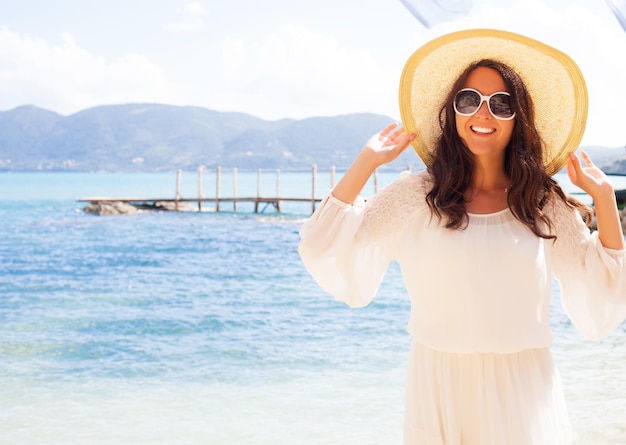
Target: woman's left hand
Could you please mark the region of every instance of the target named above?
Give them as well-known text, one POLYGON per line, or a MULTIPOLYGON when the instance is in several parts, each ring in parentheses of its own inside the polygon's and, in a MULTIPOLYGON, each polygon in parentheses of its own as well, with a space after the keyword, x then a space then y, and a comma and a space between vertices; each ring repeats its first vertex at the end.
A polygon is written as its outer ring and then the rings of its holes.
POLYGON ((592 197, 596 214, 598 234, 601 244, 606 248, 618 250, 624 249, 624 237, 620 215, 617 207, 614 189, 607 177, 599 168, 594 165, 588 155, 582 151, 582 158, 587 166, 583 167, 579 158, 574 154, 570 154, 570 159, 567 165, 567 169, 568 175, 572 183, 580 188, 592 197))
POLYGON ((613 187, 607 177, 601 169, 594 165, 586 152, 582 151, 581 155, 585 163, 584 167, 578 157, 575 153, 570 154, 570 159, 567 165, 567 171, 569 178, 573 184, 580 188, 593 198, 594 200, 599 199, 603 196, 610 195, 614 200, 614 192, 613 187))

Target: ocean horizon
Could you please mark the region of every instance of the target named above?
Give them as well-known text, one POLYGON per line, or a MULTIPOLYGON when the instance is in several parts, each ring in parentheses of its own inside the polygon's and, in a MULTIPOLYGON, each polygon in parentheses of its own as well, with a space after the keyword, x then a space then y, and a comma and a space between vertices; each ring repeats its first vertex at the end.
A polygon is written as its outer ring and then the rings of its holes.
MULTIPOLYGON (((133 215, 97 216, 85 213, 77 199, 92 196, 175 198, 176 173, 34 173, 0 173, 0 444, 243 444, 260 445, 327 444, 392 445, 402 443, 405 371, 410 341, 406 328, 410 306, 397 265, 392 264, 376 299, 368 308, 350 309, 321 290, 305 270, 297 254, 298 230, 311 212, 311 202, 284 203, 281 214, 271 209, 254 215, 251 203, 223 204, 218 214, 205 204, 202 212, 143 212, 133 215)), ((564 314, 560 303, 558 285, 554 282, 551 318, 554 357, 563 379, 576 445, 626 444, 626 324, 599 341, 584 340, 564 314)), ((237 195, 275 195, 308 198, 312 197, 312 172, 281 172, 278 184, 275 170, 263 170, 261 178, 253 171, 238 172, 237 195)), ((189 199, 199 196, 196 172, 182 173, 180 195, 189 199)), ((315 197, 322 198, 331 187, 330 172, 319 170, 315 197)), ((204 197, 215 196, 216 171, 207 170, 203 179, 204 197)), ((221 197, 231 196, 235 186, 229 170, 222 170, 221 197)), ((378 188, 395 179, 400 172, 379 173, 378 188)), ((559 181, 568 192, 576 192, 561 174, 559 181)), ((614 178, 616 188, 626 188, 626 178, 614 178)), ((363 195, 371 195, 377 187, 370 180, 363 195)))

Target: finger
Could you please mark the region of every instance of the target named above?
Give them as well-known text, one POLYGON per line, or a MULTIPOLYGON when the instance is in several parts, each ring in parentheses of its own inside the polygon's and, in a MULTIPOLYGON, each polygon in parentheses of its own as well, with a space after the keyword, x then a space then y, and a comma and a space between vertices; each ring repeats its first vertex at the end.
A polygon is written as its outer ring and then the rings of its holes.
POLYGON ((586 165, 590 167, 594 165, 591 159, 588 154, 584 151, 581 150, 581 154, 584 161, 585 161, 586 165))
POLYGON ((392 123, 383 129, 380 133, 381 136, 384 137, 388 135, 392 130, 398 126, 398 124, 396 123, 392 123))
POLYGON ((574 162, 570 155, 570 159, 569 159, 567 164, 566 165, 566 169, 568 176, 573 183, 576 178, 576 173, 574 165, 574 162))
POLYGON ((569 173, 569 169, 571 163, 572 172, 575 174, 573 175, 578 175, 582 174, 582 168, 580 160, 576 154, 575 153, 571 153, 569 157, 570 161, 568 164, 568 175, 569 173))
POLYGON ((397 128, 390 136, 390 139, 394 141, 395 141, 402 137, 406 135, 406 131, 404 127, 399 127, 401 128, 397 128))

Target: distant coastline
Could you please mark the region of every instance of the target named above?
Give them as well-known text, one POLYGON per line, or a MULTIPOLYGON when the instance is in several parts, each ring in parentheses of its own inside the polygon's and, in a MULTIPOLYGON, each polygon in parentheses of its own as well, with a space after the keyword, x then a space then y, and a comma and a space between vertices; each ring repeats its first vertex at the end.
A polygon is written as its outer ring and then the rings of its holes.
MULTIPOLYGON (((199 107, 156 104, 127 104, 94 107, 66 117, 34 106, 24 106, 0 113, 0 171, 160 172, 179 169, 194 170, 199 166, 247 169, 268 168, 280 168, 284 170, 307 170, 314 163, 322 168, 348 165, 369 137, 395 120, 387 116, 366 113, 314 118, 267 121, 244 113, 220 112, 199 107)), ((398 165, 417 162, 417 156, 407 152, 397 161, 398 165)))

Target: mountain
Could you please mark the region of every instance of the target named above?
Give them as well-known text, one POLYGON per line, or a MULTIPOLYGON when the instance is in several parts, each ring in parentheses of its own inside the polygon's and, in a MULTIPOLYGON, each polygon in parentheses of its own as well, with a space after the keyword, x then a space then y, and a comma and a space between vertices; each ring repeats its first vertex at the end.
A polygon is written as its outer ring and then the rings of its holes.
MULTIPOLYGON (((393 121, 390 117, 368 113, 326 117, 318 117, 300 120, 288 119, 268 121, 242 113, 215 111, 199 107, 156 104, 127 104, 95 107, 67 116, 32 106, 24 106, 0 113, 0 171, 170 171, 174 169, 195 169, 200 165, 215 167, 304 169, 316 164, 320 167, 347 167, 369 137, 393 121)), ((419 162, 415 153, 407 152, 396 163, 403 166, 419 162)))
MULTIPOLYGON (((369 137, 393 121, 391 117, 366 113, 303 119, 264 120, 244 113, 214 111, 200 107, 137 103, 133 104, 98 106, 67 116, 29 105, 0 113, 0 171, 171 171, 177 169, 194 170, 199 166, 249 169, 264 168, 276 168, 297 170, 308 169, 315 163, 321 168, 335 166, 340 169, 348 166, 369 137)), ((600 147, 586 147, 591 157, 607 173, 626 174, 626 158, 623 150, 600 147)), ((424 165, 410 148, 386 168, 403 169, 409 164, 419 169, 424 165)))

